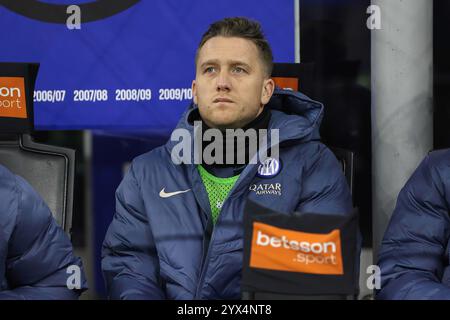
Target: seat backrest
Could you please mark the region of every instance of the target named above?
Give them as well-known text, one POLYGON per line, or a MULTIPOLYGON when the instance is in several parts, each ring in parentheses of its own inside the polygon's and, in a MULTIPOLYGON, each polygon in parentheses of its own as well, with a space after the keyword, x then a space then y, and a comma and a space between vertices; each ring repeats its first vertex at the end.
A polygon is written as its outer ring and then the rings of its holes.
MULTIPOLYGON (((317 69, 315 63, 274 63, 272 77, 277 85, 283 88, 283 87, 287 86, 294 90, 298 90, 307 95, 312 97, 321 96, 320 92, 321 90, 316 78, 317 69)), ((351 193, 353 193, 355 171, 354 156, 354 152, 342 148, 330 147, 330 148, 341 163, 346 178, 350 188, 351 193)))
POLYGON ((13 135, 0 135, 0 163, 14 173, 22 177, 29 182, 32 187, 37 191, 47 204, 57 222, 69 236, 72 224, 73 195, 75 150, 36 143, 32 140, 31 136, 26 134, 15 134, 13 135))
POLYGON ((330 149, 334 154, 342 166, 343 172, 346 178, 346 180, 349 186, 351 194, 353 194, 354 188, 355 165, 354 164, 354 152, 345 149, 333 147, 329 147, 330 149))

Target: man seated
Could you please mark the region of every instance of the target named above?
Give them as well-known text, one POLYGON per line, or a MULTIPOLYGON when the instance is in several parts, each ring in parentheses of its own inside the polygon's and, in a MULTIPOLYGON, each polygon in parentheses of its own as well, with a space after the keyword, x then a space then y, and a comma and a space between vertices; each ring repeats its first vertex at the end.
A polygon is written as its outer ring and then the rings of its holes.
POLYGON ((0 164, 0 299, 31 299, 35 300, 58 299, 77 299, 82 291, 86 289, 86 283, 80 259, 74 256, 71 242, 65 233, 56 223, 49 209, 40 197, 24 179, 12 173, 0 164))
POLYGON ((400 192, 395 210, 383 239, 378 258, 378 264, 381 269, 381 288, 377 293, 377 299, 450 299, 450 269, 449 265, 450 233, 450 149, 432 152, 424 159, 400 192))
POLYGON ((296 211, 349 215, 353 212, 349 189, 339 163, 331 151, 319 142, 319 127, 323 110, 322 105, 297 92, 276 90, 271 75, 273 61, 271 49, 258 23, 244 18, 227 18, 211 25, 201 40, 196 57, 196 77, 192 84, 194 102, 183 115, 169 142, 135 159, 116 192, 116 213, 104 240, 102 266, 110 299, 239 299, 243 257, 243 215, 247 199, 286 214, 296 211), (227 135, 231 132, 241 136, 244 131, 249 137, 241 145, 227 135), (264 156, 256 156, 256 150, 264 156))

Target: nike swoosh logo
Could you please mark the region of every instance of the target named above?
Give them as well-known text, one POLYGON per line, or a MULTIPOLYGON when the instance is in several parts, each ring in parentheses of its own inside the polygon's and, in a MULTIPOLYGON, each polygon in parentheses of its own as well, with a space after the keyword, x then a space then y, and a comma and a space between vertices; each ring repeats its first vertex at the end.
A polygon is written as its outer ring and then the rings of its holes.
POLYGON ((181 191, 169 192, 165 192, 165 188, 164 188, 160 191, 159 196, 162 198, 167 198, 183 193, 185 193, 191 190, 192 189, 189 189, 181 191))

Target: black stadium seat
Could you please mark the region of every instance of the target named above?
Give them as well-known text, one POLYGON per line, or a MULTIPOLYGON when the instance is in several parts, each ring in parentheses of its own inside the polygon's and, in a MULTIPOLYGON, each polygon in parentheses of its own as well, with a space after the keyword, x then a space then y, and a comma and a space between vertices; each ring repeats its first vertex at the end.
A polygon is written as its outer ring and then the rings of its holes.
POLYGON ((30 135, 34 130, 33 92, 39 64, 33 63, 1 63, 0 65, 0 80, 5 81, 1 84, 8 87, 7 79, 16 78, 23 78, 23 87, 17 85, 14 89, 19 90, 17 98, 22 100, 21 108, 22 114, 10 114, 4 110, 0 114, 0 163, 11 171, 27 180, 46 202, 57 222, 69 236, 72 224, 75 154, 74 150, 65 148, 36 143, 30 135))
POLYGON ((42 197, 49 207, 58 224, 62 227, 67 234, 70 234, 72 222, 74 171, 75 151, 71 149, 35 143, 29 134, 0 134, 0 163, 11 171, 27 180, 42 197))

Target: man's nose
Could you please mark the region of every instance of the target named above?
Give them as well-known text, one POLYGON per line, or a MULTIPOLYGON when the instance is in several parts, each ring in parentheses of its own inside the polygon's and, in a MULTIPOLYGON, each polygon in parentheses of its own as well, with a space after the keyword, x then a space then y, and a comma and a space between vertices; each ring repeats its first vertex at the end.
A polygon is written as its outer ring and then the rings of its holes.
POLYGON ((217 78, 217 82, 216 87, 217 87, 217 91, 221 91, 224 90, 228 91, 231 89, 231 85, 229 76, 225 70, 222 70, 219 74, 217 78))

